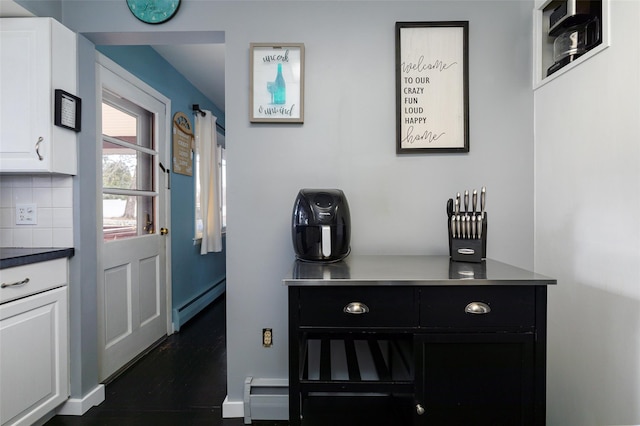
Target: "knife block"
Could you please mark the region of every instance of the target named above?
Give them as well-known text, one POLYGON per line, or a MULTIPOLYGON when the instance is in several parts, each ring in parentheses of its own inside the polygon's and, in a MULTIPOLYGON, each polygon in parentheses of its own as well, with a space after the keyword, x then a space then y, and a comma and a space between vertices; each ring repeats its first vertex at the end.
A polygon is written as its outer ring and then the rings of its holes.
POLYGON ((477 239, 465 238, 455 238, 452 236, 451 219, 452 218, 448 217, 448 227, 449 249, 450 258, 454 261, 465 262, 472 262, 479 263, 486 258, 487 224, 487 213, 485 212, 483 220, 481 224, 482 227, 481 238, 477 239))

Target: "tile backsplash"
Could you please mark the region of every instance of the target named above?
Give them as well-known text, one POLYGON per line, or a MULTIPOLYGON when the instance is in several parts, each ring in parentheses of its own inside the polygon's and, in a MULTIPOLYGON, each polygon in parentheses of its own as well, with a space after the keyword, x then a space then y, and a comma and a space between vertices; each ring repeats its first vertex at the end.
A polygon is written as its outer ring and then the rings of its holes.
POLYGON ((1 175, 0 180, 0 247, 73 247, 73 176, 45 175, 1 175), (24 204, 36 206, 35 224, 16 224, 16 206, 24 204))

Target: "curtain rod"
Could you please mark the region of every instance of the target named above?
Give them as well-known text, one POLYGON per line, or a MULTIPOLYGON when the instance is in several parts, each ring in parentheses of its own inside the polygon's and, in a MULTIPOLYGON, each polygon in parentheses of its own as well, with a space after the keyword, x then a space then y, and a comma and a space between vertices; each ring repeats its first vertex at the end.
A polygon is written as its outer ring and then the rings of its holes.
MULTIPOLYGON (((200 114, 203 116, 207 115, 206 114, 205 112, 200 109, 199 104, 193 104, 192 107, 193 112, 196 113, 200 114)), ((220 128, 221 130, 226 132, 226 129, 221 125, 216 122, 216 127, 220 128)))

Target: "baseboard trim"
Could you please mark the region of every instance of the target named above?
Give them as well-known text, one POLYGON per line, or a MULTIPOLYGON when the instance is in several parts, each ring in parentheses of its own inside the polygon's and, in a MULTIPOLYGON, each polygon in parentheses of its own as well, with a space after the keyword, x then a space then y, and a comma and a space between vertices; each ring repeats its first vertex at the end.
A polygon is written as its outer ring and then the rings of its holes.
POLYGON ((103 384, 99 384, 92 390, 81 398, 70 398, 56 410, 56 415, 68 415, 81 416, 85 413, 92 407, 101 404, 105 399, 105 387, 103 384))
POLYGON ((289 409, 288 380, 276 378, 260 378, 248 377, 245 379, 244 396, 244 424, 251 424, 253 420, 288 420, 289 416, 289 409))
POLYGON ((173 326, 175 332, 179 331, 182 326, 207 306, 214 301, 226 291, 226 276, 214 283, 201 293, 179 307, 174 307, 172 314, 173 326))
POLYGON ((228 394, 224 400, 222 406, 222 418, 244 418, 244 401, 229 401, 228 394))

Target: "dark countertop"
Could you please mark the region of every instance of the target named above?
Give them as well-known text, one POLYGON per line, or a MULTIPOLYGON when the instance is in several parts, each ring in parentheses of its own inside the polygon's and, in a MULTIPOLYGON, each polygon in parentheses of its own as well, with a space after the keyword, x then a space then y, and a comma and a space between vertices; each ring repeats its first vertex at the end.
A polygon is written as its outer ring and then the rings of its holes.
POLYGON ((333 263, 318 263, 296 260, 290 273, 283 281, 286 286, 356 286, 413 285, 424 286, 447 285, 556 285, 558 280, 540 274, 490 259, 484 260, 480 263, 452 262, 448 256, 364 255, 351 255, 342 261, 333 263))
POLYGON ((2 269, 29 264, 66 257, 70 257, 74 255, 74 248, 0 248, 0 269, 2 269))

